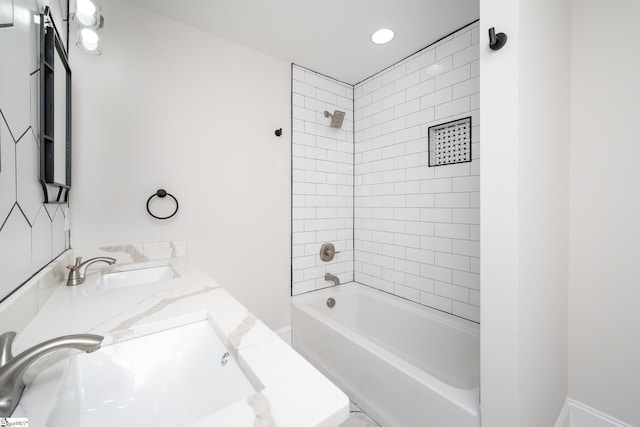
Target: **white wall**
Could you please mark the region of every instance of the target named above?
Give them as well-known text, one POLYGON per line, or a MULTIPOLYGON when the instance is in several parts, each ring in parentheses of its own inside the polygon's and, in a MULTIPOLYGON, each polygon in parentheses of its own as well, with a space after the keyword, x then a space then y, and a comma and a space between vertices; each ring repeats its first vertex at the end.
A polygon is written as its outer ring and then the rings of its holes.
POLYGON ((518 67, 519 49, 518 2, 503 2, 496 0, 483 0, 480 5, 480 92, 486 94, 479 99, 482 118, 481 139, 483 143, 480 190, 481 198, 481 285, 481 414, 484 427, 518 426, 520 403, 518 388, 518 338, 519 334, 518 239, 518 67), (499 31, 507 33, 509 38, 508 44, 501 51, 493 52, 488 48, 487 28, 495 25, 499 31))
POLYGON ((483 426, 552 426, 560 412, 567 393, 567 325, 569 153, 569 101, 570 11, 569 2, 526 0, 515 2, 483 0, 481 4, 481 86, 482 134, 483 148, 481 170, 481 280, 482 284, 481 345, 482 405, 483 426), (487 31, 490 26, 508 34, 508 42, 502 50, 494 52, 489 49, 487 31))
POLYGON ((569 396, 632 425, 640 425, 640 334, 639 330, 640 272, 638 268, 640 232, 640 201, 638 194, 640 148, 636 123, 639 115, 640 83, 637 76, 640 65, 640 38, 637 33, 640 16, 640 3, 634 0, 619 0, 604 2, 592 0, 573 1, 571 84, 571 229, 569 304, 569 396))
POLYGON ((480 162, 479 23, 473 23, 438 42, 361 82, 355 88, 355 215, 354 219, 355 281, 476 322, 480 321, 480 210, 480 162), (468 117, 471 117, 471 148, 472 161, 429 167, 429 127, 468 117))
POLYGON ((73 188, 70 202, 73 208, 71 245, 76 248, 135 242, 187 239, 189 256, 274 330, 289 324, 290 272, 290 64, 146 11, 119 0, 102 2, 105 19, 103 52, 102 56, 90 56, 72 47, 70 56, 74 79, 74 129, 73 188), (176 217, 167 221, 154 221, 145 211, 145 201, 159 188, 164 188, 178 198, 181 209, 176 217), (279 139, 274 134, 274 130, 282 126, 284 133, 279 139))
POLYGON ((293 180, 292 200, 292 296, 330 286, 334 283, 323 279, 326 272, 337 275, 342 283, 353 281, 353 87, 299 66, 292 64, 292 117, 293 125, 292 156, 293 180), (328 262, 322 261, 319 256, 321 245, 326 242, 333 243, 337 252, 333 260, 328 262), (330 128, 331 118, 324 117, 324 111, 332 112, 336 110, 344 111, 345 117, 341 128, 330 128))
POLYGON ((518 137, 519 157, 519 301, 520 309, 519 378, 521 394, 520 426, 536 427, 553 425, 561 410, 567 395, 567 333, 569 222, 569 199, 570 39, 571 2, 551 0, 529 0, 520 2, 519 59, 519 133, 518 137))

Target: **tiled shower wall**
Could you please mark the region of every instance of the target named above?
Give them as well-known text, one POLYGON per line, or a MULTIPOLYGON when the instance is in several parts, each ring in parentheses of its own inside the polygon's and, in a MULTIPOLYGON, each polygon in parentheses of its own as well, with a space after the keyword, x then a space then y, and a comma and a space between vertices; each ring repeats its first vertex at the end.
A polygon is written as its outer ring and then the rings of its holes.
POLYGON ((333 285, 323 279, 326 272, 336 275, 343 282, 353 281, 353 107, 353 87, 293 64, 292 69, 292 168, 293 172, 292 193, 292 294, 295 295, 333 285), (336 251, 340 251, 331 262, 322 262, 319 256, 321 244, 325 242, 334 243, 336 251), (331 119, 324 116, 324 111, 329 111, 332 115, 335 109, 346 113, 342 127, 338 129, 329 127, 331 119))
POLYGON ((356 85, 354 92, 355 102, 355 212, 354 219, 355 281, 478 322, 480 317, 479 240, 479 42, 478 23, 474 23, 433 45, 356 85), (428 127, 468 116, 472 117, 472 162, 432 167, 428 167, 428 127))
POLYGON ((46 5, 50 5, 53 17, 66 43, 66 24, 61 18, 66 15, 67 2, 53 1, 14 0, 1 8, 0 19, 0 266, 0 301, 40 269, 69 247, 69 232, 65 230, 65 205, 43 204, 43 191, 38 181, 40 152, 39 147, 39 14, 46 5))

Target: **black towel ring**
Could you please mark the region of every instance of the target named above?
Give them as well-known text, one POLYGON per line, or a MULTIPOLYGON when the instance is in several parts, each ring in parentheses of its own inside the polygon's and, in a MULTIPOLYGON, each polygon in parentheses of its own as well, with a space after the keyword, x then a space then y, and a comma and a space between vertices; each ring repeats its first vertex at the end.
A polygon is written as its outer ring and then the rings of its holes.
POLYGON ((160 220, 164 220, 168 219, 172 217, 177 213, 179 208, 179 204, 177 200, 174 196, 163 189, 159 189, 156 193, 152 194, 148 199, 146 203, 146 207, 147 211, 152 217, 160 220), (155 197, 163 198, 167 196, 171 197, 174 201, 176 205, 173 213, 165 217, 160 217, 153 214, 149 209, 149 205, 152 199, 155 197))

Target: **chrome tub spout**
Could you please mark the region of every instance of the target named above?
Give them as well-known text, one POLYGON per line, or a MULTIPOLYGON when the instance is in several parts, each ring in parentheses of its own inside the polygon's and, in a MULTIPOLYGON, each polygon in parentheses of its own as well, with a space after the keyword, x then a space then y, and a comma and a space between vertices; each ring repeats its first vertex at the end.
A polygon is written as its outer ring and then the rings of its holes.
POLYGON ((335 285, 340 285, 340 279, 336 276, 330 273, 326 273, 324 277, 325 280, 334 282, 335 285))

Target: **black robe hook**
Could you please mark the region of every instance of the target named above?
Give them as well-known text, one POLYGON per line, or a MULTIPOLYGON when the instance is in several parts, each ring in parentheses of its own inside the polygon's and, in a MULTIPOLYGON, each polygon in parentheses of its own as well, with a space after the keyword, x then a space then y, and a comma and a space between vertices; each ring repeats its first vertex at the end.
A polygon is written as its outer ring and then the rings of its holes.
POLYGON ((504 33, 500 33, 496 34, 494 29, 496 28, 492 27, 488 30, 489 34, 489 47, 493 50, 498 50, 502 48, 506 44, 507 40, 507 35, 504 33))

